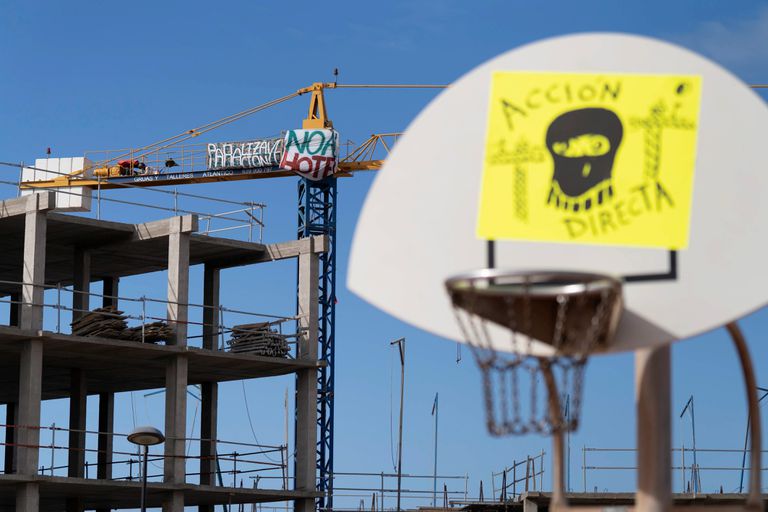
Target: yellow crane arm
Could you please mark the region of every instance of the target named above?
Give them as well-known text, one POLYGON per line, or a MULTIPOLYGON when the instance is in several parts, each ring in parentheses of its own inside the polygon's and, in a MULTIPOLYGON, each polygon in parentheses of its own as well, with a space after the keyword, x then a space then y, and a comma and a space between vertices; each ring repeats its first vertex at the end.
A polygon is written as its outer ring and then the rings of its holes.
MULTIPOLYGON (((310 94, 309 111, 302 124, 303 129, 324 129, 334 127, 328 116, 324 94, 324 89, 347 88, 410 89, 445 88, 445 85, 405 84, 342 84, 323 82, 316 82, 293 93, 180 133, 145 146, 140 147, 97 162, 91 167, 79 170, 50 180, 21 182, 21 188, 55 188, 79 186, 94 187, 105 189, 122 187, 124 183, 111 182, 110 178, 123 180, 126 170, 117 163, 128 159, 127 170, 130 174, 134 171, 134 163, 152 155, 157 158, 160 152, 215 129, 304 94, 310 94)), ((373 154, 381 147, 387 154, 399 134, 385 133, 373 135, 339 162, 337 176, 350 176, 352 172, 367 170, 379 170, 384 161, 373 154)), ((185 176, 181 173, 168 173, 174 176, 156 175, 151 179, 133 181, 130 186, 157 186, 173 184, 201 183, 277 177, 294 175, 291 171, 273 170, 227 175, 185 176)))
MULTIPOLYGON (((336 177, 350 177, 354 172, 379 170, 400 133, 385 133, 383 134, 374 134, 361 144, 349 152, 347 156, 340 160, 336 177)), ((219 182, 297 176, 293 171, 279 169, 240 174, 201 176, 156 175, 145 181, 132 181, 129 186, 134 187, 145 187, 219 182)), ((72 187, 92 187, 106 190, 126 187, 125 183, 112 180, 107 176, 98 175, 94 178, 85 178, 81 176, 66 175, 50 180, 22 182, 22 188, 38 188, 42 189, 72 187)))

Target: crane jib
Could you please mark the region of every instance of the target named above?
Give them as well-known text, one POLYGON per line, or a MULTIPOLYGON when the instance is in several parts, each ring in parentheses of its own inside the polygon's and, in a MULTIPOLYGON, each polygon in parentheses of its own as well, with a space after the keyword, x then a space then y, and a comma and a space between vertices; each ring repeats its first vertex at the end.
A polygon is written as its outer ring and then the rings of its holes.
POLYGON ((186 180, 198 178, 226 178, 236 176, 254 175, 275 173, 282 171, 279 165, 265 167, 220 169, 210 169, 195 171, 176 172, 145 175, 122 176, 109 178, 109 183, 142 183, 166 181, 186 180))

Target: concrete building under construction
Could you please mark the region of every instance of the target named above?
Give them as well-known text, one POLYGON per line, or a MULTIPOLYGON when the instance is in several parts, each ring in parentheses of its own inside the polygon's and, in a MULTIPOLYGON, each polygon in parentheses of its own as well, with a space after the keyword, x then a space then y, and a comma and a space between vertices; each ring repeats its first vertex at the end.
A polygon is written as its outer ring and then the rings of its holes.
POLYGON ((52 192, 43 192, 3 201, 0 213, 0 293, 10 305, 7 326, 0 327, 0 399, 6 406, 3 473, 0 477, 0 509, 21 511, 100 510, 138 508, 142 483, 134 471, 117 476, 117 442, 125 443, 125 433, 115 433, 115 393, 162 388, 165 392, 164 433, 166 440, 155 459, 162 473, 147 484, 146 505, 176 512, 193 505, 210 512, 216 504, 278 502, 293 501, 300 512, 314 511, 316 498, 317 382, 321 362, 318 357, 318 272, 320 255, 328 250, 328 239, 323 235, 267 245, 199 234, 196 215, 178 216, 141 224, 114 222, 55 212, 57 196, 52 192), (286 453, 281 468, 286 470, 283 489, 223 486, 216 468, 223 455, 217 435, 218 383, 228 381, 269 377, 296 374, 296 428, 293 458, 286 453), (289 258, 298 259, 298 275, 295 350, 285 358, 228 350, 222 341, 220 271, 230 267, 268 263, 289 258), (118 287, 120 278, 167 270, 167 298, 163 298, 166 325, 171 333, 164 344, 145 342, 145 317, 134 342, 103 335, 77 336, 60 326, 81 319, 95 307, 116 308, 122 299, 118 287), (69 426, 63 430, 69 441, 42 445, 41 402, 61 398, 69 399, 69 426), (187 386, 201 386, 200 439, 195 440, 197 456, 187 456, 187 386), (190 317, 189 270, 192 265, 204 266, 203 302, 199 319, 190 317), (41 470, 43 449, 66 445, 66 467, 60 472, 41 470), (98 396, 98 433, 86 430, 87 397, 98 396), (71 292, 71 307, 45 300, 52 290, 71 292), (201 331, 199 346, 188 345, 190 325, 201 331), (102 294, 91 292, 91 283, 103 281, 102 294), (286 476, 289 457, 295 464, 293 479, 286 476), (87 445, 86 435, 93 435, 98 441, 87 445), (56 329, 46 327, 56 320, 56 329))

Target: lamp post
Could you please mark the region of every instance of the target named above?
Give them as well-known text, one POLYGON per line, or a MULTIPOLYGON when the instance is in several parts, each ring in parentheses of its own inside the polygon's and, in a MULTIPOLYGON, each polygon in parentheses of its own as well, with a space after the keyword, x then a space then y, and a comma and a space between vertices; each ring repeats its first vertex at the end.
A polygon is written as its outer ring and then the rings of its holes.
POLYGON ((399 427, 398 458, 397 471, 397 511, 401 512, 401 491, 402 469, 402 446, 403 424, 403 411, 404 389, 405 361, 405 338, 400 338, 390 343, 390 345, 398 344, 401 366, 400 406, 399 427))
MULTIPOLYGON (((743 485, 746 461, 747 450, 750 434, 750 429, 751 409, 748 413, 744 447, 742 459, 741 471, 740 480, 739 493, 743 493, 743 485)), ((768 389, 760 387, 755 387, 758 391, 763 393, 758 400, 758 406, 768 395, 768 389)), ((753 467, 750 471, 754 471, 753 467)))
POLYGON ((432 414, 434 417, 434 457, 433 480, 433 507, 437 508, 436 501, 437 471, 438 453, 438 394, 436 392, 432 410, 432 414))
POLYGON ((686 411, 690 411, 692 430, 693 456, 693 468, 691 472, 692 484, 692 489, 695 496, 700 490, 700 484, 699 471, 697 461, 696 447, 695 426, 694 403, 694 398, 692 394, 680 414, 681 420, 686 411))
POLYGON ((147 473, 148 447, 163 443, 165 438, 162 432, 156 428, 151 426, 142 426, 134 429, 127 437, 128 441, 135 445, 143 447, 142 479, 141 498, 141 512, 146 512, 146 497, 147 473))

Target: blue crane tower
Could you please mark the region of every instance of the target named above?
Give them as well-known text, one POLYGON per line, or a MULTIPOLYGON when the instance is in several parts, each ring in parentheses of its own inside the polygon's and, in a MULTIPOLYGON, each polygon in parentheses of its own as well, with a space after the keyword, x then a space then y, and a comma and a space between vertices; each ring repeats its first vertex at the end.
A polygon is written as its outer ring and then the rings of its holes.
POLYGON ((321 253, 319 257, 318 290, 319 304, 318 327, 319 359, 327 364, 319 368, 317 385, 318 439, 317 450, 318 490, 325 494, 318 500, 317 507, 319 511, 332 510, 333 504, 334 372, 335 320, 336 292, 336 226, 337 178, 330 177, 320 181, 312 181, 302 178, 298 184, 298 238, 322 235, 328 236, 328 252, 321 253))

